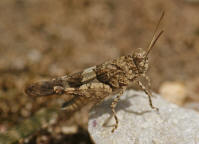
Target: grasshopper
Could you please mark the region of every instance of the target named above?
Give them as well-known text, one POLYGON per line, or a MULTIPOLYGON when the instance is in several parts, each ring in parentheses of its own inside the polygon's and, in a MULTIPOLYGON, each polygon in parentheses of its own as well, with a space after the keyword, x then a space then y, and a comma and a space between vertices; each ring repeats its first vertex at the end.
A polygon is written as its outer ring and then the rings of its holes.
POLYGON ((146 52, 141 48, 137 48, 134 52, 126 56, 122 56, 120 57, 86 69, 80 72, 56 78, 51 80, 34 83, 26 87, 25 91, 27 95, 34 96, 38 96, 59 95, 63 96, 65 101, 63 105, 62 104, 62 109, 70 112, 75 111, 90 103, 94 105, 99 103, 109 96, 118 93, 110 106, 114 116, 115 122, 112 132, 113 132, 117 129, 119 121, 118 120, 115 109, 119 101, 121 96, 127 88, 130 82, 136 82, 141 89, 147 94, 149 101, 150 107, 158 111, 158 109, 152 103, 151 99, 152 95, 149 89, 144 86, 139 78, 143 77, 147 80, 149 86, 150 80, 146 75, 148 68, 149 64, 148 59, 148 55, 161 35, 163 34, 163 29, 156 35, 157 30, 164 15, 164 12, 163 12, 157 24, 151 41, 146 52))

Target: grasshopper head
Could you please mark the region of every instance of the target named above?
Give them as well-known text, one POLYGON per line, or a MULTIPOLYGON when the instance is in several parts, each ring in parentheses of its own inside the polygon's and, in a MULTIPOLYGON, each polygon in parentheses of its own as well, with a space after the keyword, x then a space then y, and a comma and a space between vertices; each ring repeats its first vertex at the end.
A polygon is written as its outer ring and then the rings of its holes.
POLYGON ((145 74, 143 73, 147 72, 148 68, 148 55, 150 51, 151 51, 158 39, 163 33, 163 31, 160 31, 158 35, 157 36, 156 38, 155 35, 153 37, 151 41, 147 51, 145 51, 141 48, 137 48, 132 55, 132 57, 134 64, 135 64, 139 74, 145 74))
POLYGON ((140 48, 136 49, 132 55, 132 57, 134 64, 135 64, 138 71, 138 74, 143 74, 147 72, 148 68, 148 55, 161 35, 163 34, 163 30, 161 30, 158 34, 156 38, 156 33, 160 24, 160 23, 164 16, 164 12, 163 12, 159 20, 157 25, 156 26, 155 31, 154 31, 152 39, 148 47, 148 49, 149 50, 145 51, 144 50, 140 48))
POLYGON ((148 69, 148 58, 146 54, 147 54, 146 51, 145 51, 141 48, 137 48, 132 55, 132 57, 134 64, 135 64, 139 74, 141 74, 145 73, 148 69))

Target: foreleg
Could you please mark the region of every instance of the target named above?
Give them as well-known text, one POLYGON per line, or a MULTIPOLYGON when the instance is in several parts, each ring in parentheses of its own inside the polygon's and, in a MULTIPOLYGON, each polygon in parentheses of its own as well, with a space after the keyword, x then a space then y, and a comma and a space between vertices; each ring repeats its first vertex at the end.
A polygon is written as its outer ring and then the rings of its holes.
POLYGON ((156 110, 159 111, 159 109, 157 107, 153 106, 151 96, 152 98, 152 95, 150 91, 139 81, 137 81, 138 84, 143 91, 147 94, 149 101, 150 106, 151 108, 156 110))

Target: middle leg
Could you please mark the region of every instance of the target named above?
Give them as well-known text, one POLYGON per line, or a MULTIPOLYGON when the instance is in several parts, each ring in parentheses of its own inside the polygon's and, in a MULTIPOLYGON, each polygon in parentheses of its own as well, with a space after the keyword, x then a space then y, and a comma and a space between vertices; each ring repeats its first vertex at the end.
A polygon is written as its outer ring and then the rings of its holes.
POLYGON ((120 99, 120 98, 126 89, 126 87, 122 87, 122 88, 117 96, 116 96, 111 104, 111 109, 113 113, 114 118, 116 123, 115 122, 114 127, 111 132, 113 133, 117 128, 118 126, 119 120, 118 122, 118 117, 117 117, 115 109, 120 99))

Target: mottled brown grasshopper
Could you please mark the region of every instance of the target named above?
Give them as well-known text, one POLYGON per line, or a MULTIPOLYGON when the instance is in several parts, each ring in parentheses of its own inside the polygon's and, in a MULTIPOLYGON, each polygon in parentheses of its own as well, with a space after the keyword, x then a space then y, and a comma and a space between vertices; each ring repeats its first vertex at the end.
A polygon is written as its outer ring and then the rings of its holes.
POLYGON ((52 80, 42 82, 34 83, 28 86, 25 91, 28 95, 33 96, 63 95, 62 96, 67 101, 63 104, 62 108, 67 111, 73 111, 77 110, 86 105, 90 103, 96 104, 102 101, 107 97, 114 93, 119 93, 112 102, 111 107, 113 114, 114 118, 116 122, 112 131, 113 132, 118 126, 118 119, 116 115, 115 108, 117 104, 120 99, 120 97, 126 89, 130 82, 136 82, 144 92, 148 95, 150 107, 153 109, 158 110, 158 108, 154 107, 152 103, 151 97, 152 95, 149 89, 146 88, 139 79, 141 77, 145 78, 149 83, 149 78, 145 75, 148 69, 148 55, 151 50, 154 46, 159 37, 162 35, 163 31, 160 31, 156 38, 156 32, 162 19, 164 15, 164 11, 159 20, 154 32, 153 37, 148 47, 147 52, 140 48, 136 49, 132 54, 108 61, 102 64, 91 67, 81 72, 68 75, 61 77, 56 78, 52 80))

